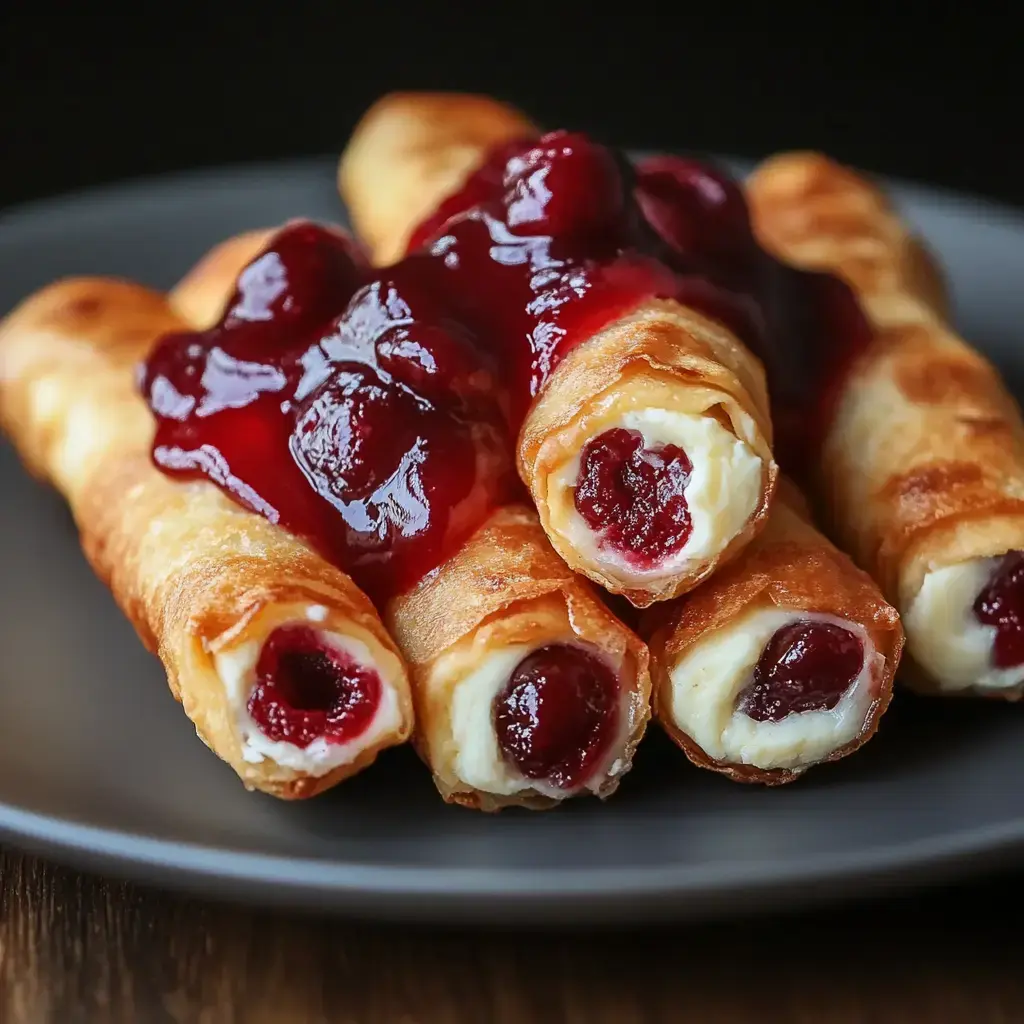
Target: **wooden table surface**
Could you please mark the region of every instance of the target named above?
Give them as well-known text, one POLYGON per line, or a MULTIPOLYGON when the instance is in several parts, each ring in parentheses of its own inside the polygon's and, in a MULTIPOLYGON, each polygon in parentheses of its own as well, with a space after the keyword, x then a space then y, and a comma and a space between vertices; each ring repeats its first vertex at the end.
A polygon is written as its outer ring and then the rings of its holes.
POLYGON ((923 894, 887 893, 881 901, 791 917, 630 932, 544 933, 447 931, 439 928, 374 926, 213 904, 83 874, 0 850, 0 1023, 197 1022, 201 1024, 329 1024, 547 1024, 690 1024, 1021 1024, 1024 1020, 1024 924, 1017 906, 1024 877, 1011 875, 923 894))

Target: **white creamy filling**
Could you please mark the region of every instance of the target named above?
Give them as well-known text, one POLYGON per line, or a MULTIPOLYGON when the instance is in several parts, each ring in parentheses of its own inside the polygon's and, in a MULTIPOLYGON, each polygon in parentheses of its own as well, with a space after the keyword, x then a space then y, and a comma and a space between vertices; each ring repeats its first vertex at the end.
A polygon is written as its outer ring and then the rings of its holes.
POLYGON ((946 692, 971 688, 982 690, 1003 690, 1015 687, 1024 681, 1024 665, 1001 670, 992 665, 992 655, 997 627, 980 623, 973 612, 973 605, 1002 559, 997 557, 977 559, 927 572, 921 587, 903 614, 909 650, 915 661, 925 669, 946 692))
MULTIPOLYGON (((304 748, 287 741, 273 741, 266 736, 248 713, 247 704, 256 682, 255 671, 263 641, 251 641, 215 655, 214 664, 224 688, 242 750, 243 761, 255 764, 268 760, 280 766, 314 776, 321 776, 356 759, 358 755, 401 726, 402 715, 398 694, 389 673, 376 662, 368 646, 356 638, 328 631, 317 631, 322 642, 343 652, 360 666, 377 672, 381 681, 380 702, 371 721, 362 733, 345 743, 334 743, 321 736, 304 748)), ((307 609, 307 618, 313 622, 324 621, 328 610, 315 604, 307 609)))
MULTIPOLYGON (((531 790, 558 800, 567 796, 567 791, 547 784, 542 780, 528 779, 505 760, 499 747, 493 723, 493 704, 521 661, 538 647, 558 643, 573 643, 573 637, 562 639, 552 638, 539 645, 511 645, 494 650, 479 665, 456 684, 451 700, 450 717, 454 754, 452 768, 461 781, 478 790, 496 795, 511 795, 531 790)), ((628 725, 628 694, 623 694, 620 700, 620 734, 610 745, 606 763, 598 766, 582 788, 592 791, 599 789, 606 779, 621 770, 621 764, 616 760, 628 725)))
POLYGON ((565 494, 565 522, 558 527, 574 549, 594 564, 612 564, 623 578, 650 579, 674 574, 689 565, 702 563, 725 548, 746 524, 761 499, 763 462, 750 446, 710 416, 649 408, 624 412, 616 421, 603 425, 600 433, 619 428, 640 432, 645 448, 671 444, 682 448, 692 465, 692 472, 683 492, 691 518, 691 534, 680 550, 648 569, 630 563, 621 552, 602 544, 600 532, 593 531, 575 508, 573 497, 580 469, 579 454, 562 465, 554 475, 554 487, 565 494))
POLYGON ((828 615, 774 609, 753 612, 730 628, 719 631, 698 644, 670 669, 672 719, 679 729, 693 739, 710 757, 723 762, 751 765, 763 769, 781 768, 797 770, 811 766, 858 736, 873 700, 873 678, 881 669, 883 660, 860 625, 828 615), (779 628, 798 621, 832 622, 854 633, 864 645, 864 663, 858 677, 833 709, 789 714, 779 722, 756 721, 734 707, 740 694, 751 683, 755 667, 768 641, 779 628))

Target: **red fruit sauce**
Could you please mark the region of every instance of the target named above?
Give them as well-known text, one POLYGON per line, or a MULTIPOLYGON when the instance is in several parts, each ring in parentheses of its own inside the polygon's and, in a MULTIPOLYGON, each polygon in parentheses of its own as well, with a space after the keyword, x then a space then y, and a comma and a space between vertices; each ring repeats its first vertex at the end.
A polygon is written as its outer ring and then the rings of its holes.
POLYGON ((256 682, 247 706, 250 715, 267 738, 273 741, 286 741, 303 749, 320 736, 332 743, 340 744, 359 737, 370 724, 380 703, 383 685, 377 672, 359 665, 345 652, 325 642, 315 630, 304 626, 287 626, 276 629, 264 644, 256 668, 256 682))
POLYGON ((494 724, 500 750, 507 761, 528 779, 541 780, 559 789, 572 790, 584 784, 601 766, 619 729, 619 685, 617 675, 599 655, 580 647, 560 644, 537 649, 521 661, 494 703, 494 724))
POLYGON ((864 660, 864 646, 860 639, 847 629, 832 623, 804 621, 781 627, 769 640, 755 668, 752 682, 740 695, 736 707, 753 720, 777 722, 791 714, 834 709, 862 671, 864 660))

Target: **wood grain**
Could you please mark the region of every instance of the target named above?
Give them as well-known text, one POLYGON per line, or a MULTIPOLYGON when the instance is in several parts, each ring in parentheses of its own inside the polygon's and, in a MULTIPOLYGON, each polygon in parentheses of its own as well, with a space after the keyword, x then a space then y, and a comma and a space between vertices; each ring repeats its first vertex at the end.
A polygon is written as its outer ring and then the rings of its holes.
POLYGON ((1001 912, 1024 879, 1011 877, 925 896, 889 893, 884 902, 796 917, 755 920, 749 924, 585 934, 473 933, 416 927, 379 927, 211 904, 77 873, 13 853, 0 853, 0 1019, 4 1024, 197 1022, 201 1024, 555 1024, 1012 1024, 1024 1021, 1024 936, 1018 918, 1001 912))

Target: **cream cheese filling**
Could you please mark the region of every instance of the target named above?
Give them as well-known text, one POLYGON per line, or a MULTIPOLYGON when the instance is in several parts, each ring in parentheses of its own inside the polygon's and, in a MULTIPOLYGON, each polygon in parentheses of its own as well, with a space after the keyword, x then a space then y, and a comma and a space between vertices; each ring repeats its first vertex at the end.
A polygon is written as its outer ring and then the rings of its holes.
POLYGON ((968 689, 998 691, 1013 688, 1024 682, 1024 665, 1001 669, 991 664, 997 627, 980 623, 973 612, 973 605, 1001 561, 1000 557, 976 559, 927 572, 921 587, 903 613, 909 653, 930 674, 944 691, 953 692, 968 689))
POLYGON ((694 646, 670 669, 670 713, 673 723, 715 760, 761 768, 798 770, 811 766, 858 737, 874 698, 873 681, 885 664, 861 625, 828 615, 781 609, 765 609, 751 613, 728 628, 716 632, 694 646), (862 670, 834 709, 789 714, 778 722, 754 720, 736 708, 738 696, 751 683, 754 669, 767 643, 778 629, 795 622, 807 621, 834 623, 856 635, 865 646, 862 670))

